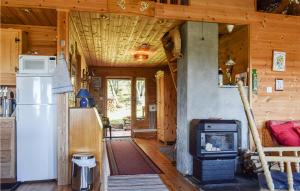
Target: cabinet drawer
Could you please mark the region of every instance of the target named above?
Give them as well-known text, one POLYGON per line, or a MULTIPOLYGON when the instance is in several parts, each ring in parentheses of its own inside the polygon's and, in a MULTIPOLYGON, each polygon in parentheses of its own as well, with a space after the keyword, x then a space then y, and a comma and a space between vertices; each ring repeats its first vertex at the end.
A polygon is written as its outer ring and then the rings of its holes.
POLYGON ((0 178, 15 178, 15 170, 14 166, 11 165, 11 163, 1 163, 1 176, 0 178))
POLYGON ((4 128, 9 128, 13 129, 15 126, 15 120, 13 119, 2 119, 0 120, 0 124, 1 126, 0 131, 4 128))
MULTIPOLYGON (((1 127, 0 130, 0 136, 1 134, 0 138, 1 140, 4 139, 11 139, 13 134, 14 133, 13 128, 9 127, 1 127)), ((3 125, 3 124, 6 125, 3 123, 0 124, 3 125)))
POLYGON ((11 160, 11 150, 4 150, 0 151, 1 152, 0 159, 0 163, 9 163, 11 160))
POLYGON ((1 146, 0 144, 0 150, 1 152, 6 150, 10 150, 14 148, 11 148, 14 146, 11 144, 11 140, 9 139, 1 139, 0 142, 1 146))
POLYGON ((0 84, 3 85, 10 85, 15 86, 16 84, 16 76, 15 74, 5 73, 1 73, 0 76, 0 84))

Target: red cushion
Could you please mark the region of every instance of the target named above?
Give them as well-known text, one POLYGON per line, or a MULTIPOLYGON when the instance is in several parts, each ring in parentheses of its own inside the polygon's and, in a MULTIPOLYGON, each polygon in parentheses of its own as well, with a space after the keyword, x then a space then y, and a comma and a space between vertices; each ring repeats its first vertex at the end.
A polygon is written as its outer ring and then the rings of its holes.
POLYGON ((294 129, 298 134, 300 138, 300 126, 295 126, 294 129))
POLYGON ((294 123, 292 122, 286 122, 288 123, 279 124, 275 124, 270 126, 270 129, 272 133, 275 138, 281 145, 286 146, 300 146, 300 138, 294 129, 294 123))

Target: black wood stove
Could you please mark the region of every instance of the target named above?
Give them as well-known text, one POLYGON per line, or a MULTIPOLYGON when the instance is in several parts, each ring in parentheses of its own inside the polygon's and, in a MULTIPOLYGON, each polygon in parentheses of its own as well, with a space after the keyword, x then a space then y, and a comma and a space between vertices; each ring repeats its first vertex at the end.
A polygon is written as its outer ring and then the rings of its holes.
POLYGON ((190 142, 189 147, 190 153, 193 157, 193 177, 198 181, 203 184, 216 183, 221 183, 230 181, 234 181, 235 177, 235 171, 236 167, 235 162, 238 155, 240 144, 240 122, 235 120, 221 120, 199 119, 193 119, 190 125, 190 142))

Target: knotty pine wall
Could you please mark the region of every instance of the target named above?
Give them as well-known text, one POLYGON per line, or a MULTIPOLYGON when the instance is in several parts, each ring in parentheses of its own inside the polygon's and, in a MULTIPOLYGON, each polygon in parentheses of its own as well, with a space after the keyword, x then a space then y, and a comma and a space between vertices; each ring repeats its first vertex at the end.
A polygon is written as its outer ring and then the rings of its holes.
POLYGON ((5 24, 1 24, 1 28, 8 28, 21 29, 21 30, 26 32, 27 34, 27 43, 28 45, 27 50, 30 52, 37 52, 39 56, 40 55, 56 55, 57 53, 57 42, 56 38, 57 32, 56 27, 52 26, 41 26, 23 25, 5 24))
POLYGON ((258 93, 253 95, 253 107, 255 116, 259 127, 263 127, 266 120, 274 119, 279 120, 296 119, 300 119, 300 42, 300 26, 292 22, 281 22, 275 19, 269 19, 262 23, 254 24, 251 28, 251 60, 252 68, 256 68, 258 71, 259 86, 258 93), (286 51, 286 72, 276 72, 272 71, 273 50, 286 51), (284 91, 275 91, 275 78, 282 78, 284 81, 284 91), (269 86, 273 88, 273 93, 269 94, 266 93, 266 87, 269 86))
POLYGON ((97 104, 99 105, 100 111, 102 113, 106 116, 106 101, 107 89, 106 85, 107 83, 106 78, 128 78, 132 79, 132 106, 133 110, 132 115, 132 126, 135 128, 149 128, 149 112, 148 108, 149 104, 156 104, 156 82, 155 75, 157 71, 162 68, 121 68, 117 67, 113 68, 109 67, 91 67, 95 74, 95 76, 101 77, 101 87, 100 91, 94 91, 90 85, 90 91, 95 99, 97 104), (146 79, 146 104, 145 111, 146 115, 145 120, 135 120, 135 95, 136 94, 135 87, 135 79, 140 77, 146 79))

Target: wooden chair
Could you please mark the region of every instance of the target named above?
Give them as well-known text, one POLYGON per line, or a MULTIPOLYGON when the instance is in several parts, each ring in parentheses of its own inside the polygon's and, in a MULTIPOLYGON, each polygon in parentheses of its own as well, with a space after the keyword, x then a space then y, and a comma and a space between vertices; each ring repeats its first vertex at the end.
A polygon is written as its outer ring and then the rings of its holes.
POLYGON ((109 134, 110 132, 109 137, 111 140, 112 136, 112 128, 110 124, 109 118, 107 117, 102 117, 103 129, 104 129, 103 133, 104 131, 104 137, 108 137, 107 135, 107 131, 109 128, 109 134))
POLYGON ((263 174, 258 174, 261 190, 268 190, 272 191, 279 190, 283 190, 294 191, 296 186, 296 190, 300 190, 300 175, 299 168, 300 158, 297 153, 300 151, 300 147, 264 147, 262 146, 258 131, 255 122, 253 114, 244 89, 243 84, 241 81, 238 84, 238 88, 240 93, 245 110, 248 119, 250 130, 252 134, 263 170, 263 174), (280 171, 271 171, 269 167, 269 162, 274 162, 279 163, 280 171), (265 153, 269 153, 271 152, 277 152, 280 156, 266 156, 265 153), (294 156, 283 156, 283 152, 290 152, 294 152, 294 156), (295 165, 296 171, 294 174, 292 171, 292 163, 296 164, 295 165), (286 173, 284 173, 285 167, 284 169, 284 164, 286 164, 286 173))

